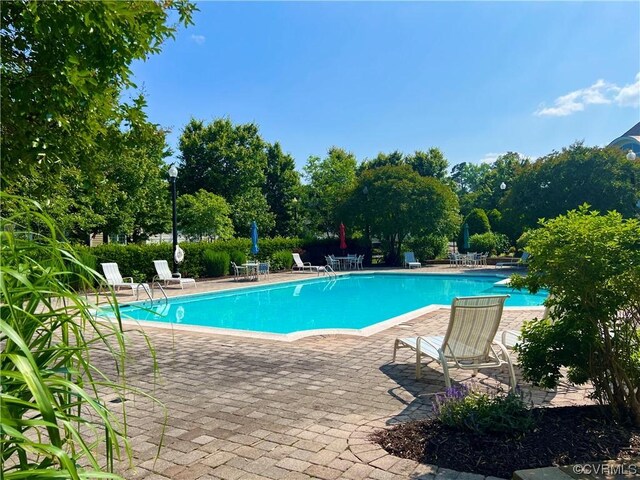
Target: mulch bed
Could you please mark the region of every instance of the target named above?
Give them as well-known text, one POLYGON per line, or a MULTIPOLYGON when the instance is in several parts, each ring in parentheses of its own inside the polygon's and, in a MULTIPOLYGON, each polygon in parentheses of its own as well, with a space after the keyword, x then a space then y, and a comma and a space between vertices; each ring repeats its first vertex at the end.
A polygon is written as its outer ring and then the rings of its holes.
POLYGON ((640 429, 618 424, 603 415, 602 409, 597 406, 575 406, 571 407, 543 408, 535 409, 537 424, 533 431, 515 436, 490 434, 485 435, 459 431, 442 425, 438 420, 432 419, 407 423, 374 433, 371 438, 388 452, 396 456, 459 471, 511 479, 513 471, 524 469, 585 463, 595 461, 620 459, 627 460, 640 458, 640 429))

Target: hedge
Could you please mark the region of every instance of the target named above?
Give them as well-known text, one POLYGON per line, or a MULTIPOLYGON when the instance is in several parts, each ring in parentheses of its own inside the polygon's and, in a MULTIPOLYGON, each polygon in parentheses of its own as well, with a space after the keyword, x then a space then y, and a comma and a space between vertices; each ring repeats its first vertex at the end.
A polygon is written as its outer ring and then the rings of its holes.
MULTIPOLYGON (((250 253, 251 239, 241 238, 224 241, 206 242, 186 242, 179 244, 185 253, 185 258, 179 269, 184 277, 201 278, 207 276, 204 256, 206 251, 227 253, 231 259, 246 258, 272 262, 272 272, 280 268, 290 268, 291 262, 285 260, 283 252, 300 252, 304 261, 309 261, 316 265, 325 265, 325 255, 333 254, 340 255, 347 252, 339 250, 339 239, 308 239, 275 237, 259 239, 259 253, 255 256, 250 253)), ((149 281, 156 275, 153 260, 167 260, 172 266, 172 244, 167 243, 159 244, 106 244, 91 248, 82 246, 77 250, 95 258, 97 269, 101 274, 100 263, 117 262, 122 276, 133 276, 136 281, 149 281)), ((366 245, 363 239, 347 239, 348 254, 365 254, 366 245)))
MULTIPOLYGON (((180 247, 185 251, 185 260, 180 266, 180 271, 185 277, 200 278, 206 276, 204 255, 204 251, 221 252, 227 253, 231 258, 238 258, 238 253, 262 261, 268 261, 275 252, 284 250, 291 251, 299 251, 302 239, 277 237, 259 239, 260 252, 255 256, 250 254, 251 240, 246 238, 234 239, 227 241, 180 243, 180 247)), ((77 249, 95 257, 99 272, 101 273, 100 263, 117 262, 122 276, 134 276, 136 281, 149 281, 156 275, 153 260, 167 260, 172 266, 172 244, 167 243, 159 244, 106 244, 91 248, 82 246, 77 249)))

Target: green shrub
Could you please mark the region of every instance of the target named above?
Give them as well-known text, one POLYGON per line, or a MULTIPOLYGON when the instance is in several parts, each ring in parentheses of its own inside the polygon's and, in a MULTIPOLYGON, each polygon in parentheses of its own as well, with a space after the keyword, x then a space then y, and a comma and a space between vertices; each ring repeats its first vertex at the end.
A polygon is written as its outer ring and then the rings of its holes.
POLYGON ((286 250, 282 250, 273 253, 270 259, 270 267, 271 271, 290 270, 293 264, 293 257, 291 251, 286 250))
POLYGON ((545 304, 551 308, 551 322, 545 319, 526 322, 522 331, 522 341, 517 348, 525 379, 549 388, 556 387, 566 371, 568 380, 579 384, 590 382, 594 390, 592 396, 612 408, 613 413, 640 426, 640 299, 640 223, 638 219, 626 218, 614 211, 601 215, 596 211, 590 211, 588 205, 583 206, 553 219, 541 221, 541 228, 531 232, 526 251, 532 254, 528 261, 528 273, 526 277, 512 277, 512 285, 517 288, 528 288, 532 293, 544 288, 549 290, 550 295, 545 304))
POLYGON ((219 277, 227 275, 229 272, 231 259, 228 253, 224 252, 218 252, 210 250, 205 250, 203 254, 204 269, 205 273, 208 277, 219 277))
POLYGON ((531 410, 524 401, 521 394, 511 392, 506 395, 492 394, 474 391, 463 385, 448 388, 444 394, 437 394, 433 404, 434 413, 440 422, 452 428, 485 434, 490 433, 519 433, 531 430, 536 423, 531 410))
MULTIPOLYGON (((167 260, 172 266, 172 244, 167 243, 159 244, 131 244, 127 245, 113 244, 101 245, 90 249, 91 254, 96 257, 98 266, 97 270, 102 273, 99 263, 112 262, 118 263, 122 276, 131 276, 133 272, 139 272, 148 280, 156 274, 152 260, 167 260)), ((205 251, 225 252, 230 255, 234 252, 241 252, 245 255, 249 254, 251 243, 250 239, 240 238, 225 241, 180 243, 181 248, 185 251, 185 258, 179 269, 183 276, 197 278, 206 275, 204 255, 205 251)), ((302 240, 297 238, 288 238, 277 237, 259 239, 260 251, 257 256, 258 261, 267 261, 273 253, 282 250, 292 251, 302 246, 302 240)))
POLYGON ((502 213, 499 210, 495 209, 495 208, 486 213, 489 221, 491 230, 493 231, 500 230, 502 219, 502 213))
POLYGON ((505 234, 490 232, 482 234, 476 234, 471 236, 469 240, 470 250, 476 252, 488 252, 494 254, 502 253, 508 251, 510 246, 508 237, 505 234))
POLYGON ((448 246, 448 240, 446 237, 435 235, 428 235, 421 237, 415 237, 408 239, 405 243, 406 251, 413 251, 418 259, 422 261, 444 257, 446 255, 448 246))
POLYGON ((97 286, 94 275, 86 275, 87 269, 96 270, 97 264, 97 260, 95 256, 91 254, 88 248, 77 248, 76 257, 80 264, 80 265, 74 261, 70 261, 66 262, 66 266, 70 274, 68 277, 67 282, 71 288, 77 291, 84 290, 97 286))
POLYGON ((230 252, 230 261, 235 263, 237 265, 241 265, 247 262, 247 256, 244 252, 237 250, 233 250, 235 251, 230 252))
MULTIPOLYGON (((466 216, 461 225, 461 226, 457 241, 459 251, 465 253, 464 244, 464 225, 467 224, 470 238, 475 234, 483 234, 491 231, 489 220, 484 210, 480 208, 475 208, 466 216)), ((472 247, 470 251, 473 251, 472 247)))

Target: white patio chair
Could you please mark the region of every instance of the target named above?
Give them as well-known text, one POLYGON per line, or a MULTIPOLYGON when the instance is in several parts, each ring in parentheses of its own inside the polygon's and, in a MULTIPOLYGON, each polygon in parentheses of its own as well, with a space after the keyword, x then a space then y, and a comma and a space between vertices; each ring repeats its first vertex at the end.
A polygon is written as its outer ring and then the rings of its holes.
POLYGON ((325 258, 327 265, 331 267, 334 271, 340 270, 341 264, 340 266, 340 261, 336 259, 333 255, 329 255, 325 257, 325 258))
POLYGON ((363 265, 364 255, 360 254, 362 255, 357 256, 356 261, 356 267, 354 267, 358 270, 363 270, 363 265))
POLYGON ((501 320, 504 304, 509 295, 499 295, 497 296, 457 297, 452 304, 449 324, 445 336, 397 338, 394 344, 393 361, 395 361, 397 349, 408 348, 416 352, 416 379, 421 377, 421 358, 426 355, 441 364, 444 372, 446 386, 451 387, 449 368, 473 370, 475 375, 480 368, 499 368, 506 364, 509 370, 511 387, 515 388, 516 384, 514 370, 506 348, 500 343, 494 340, 501 320))
POLYGON ((294 264, 292 267, 292 271, 300 271, 304 272, 306 271, 313 272, 317 272, 319 276, 321 272, 326 272, 325 266, 315 266, 308 262, 303 262, 300 256, 300 254, 296 253, 292 253, 294 264))
POLYGON ((405 252, 404 255, 404 266, 407 268, 419 268, 422 266, 421 263, 416 260, 414 252, 405 252))
POLYGON ((123 278, 119 271, 118 263, 100 263, 106 280, 106 285, 113 288, 116 291, 123 287, 131 288, 132 295, 136 294, 136 290, 139 284, 134 282, 132 277, 125 277, 123 278))
POLYGON ((153 261, 157 274, 153 279, 153 282, 158 281, 163 281, 165 287, 171 284, 178 284, 182 290, 184 284, 196 286, 195 279, 191 278, 183 278, 179 272, 175 277, 171 271, 166 260, 155 260, 153 261))
POLYGON ((258 266, 258 275, 262 275, 268 278, 270 273, 270 266, 269 262, 260 262, 258 266))
POLYGON ((231 262, 231 265, 233 269, 234 276, 234 280, 237 281, 241 278, 245 279, 248 278, 248 267, 244 266, 238 266, 235 262, 231 262))
POLYGON ((528 252, 523 252, 523 255, 519 258, 503 262, 497 262, 495 266, 497 267, 495 268, 502 267, 515 267, 526 266, 526 264, 530 255, 528 252))

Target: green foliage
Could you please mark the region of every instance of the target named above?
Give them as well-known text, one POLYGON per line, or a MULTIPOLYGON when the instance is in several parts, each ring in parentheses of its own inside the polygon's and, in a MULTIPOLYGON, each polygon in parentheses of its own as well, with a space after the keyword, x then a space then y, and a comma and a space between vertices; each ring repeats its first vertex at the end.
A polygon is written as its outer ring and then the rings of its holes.
POLYGON ((245 252, 237 250, 232 250, 229 255, 230 257, 230 261, 234 262, 237 265, 241 265, 247 262, 247 255, 245 252))
POLYGON ((479 164, 463 163, 456 165, 452 168, 452 179, 457 187, 457 192, 460 198, 461 210, 462 214, 466 215, 474 208, 481 208, 488 212, 494 209, 502 210, 501 204, 505 193, 509 191, 516 177, 529 166, 529 159, 521 156, 517 153, 509 152, 500 156, 492 164, 484 163, 479 164), (507 188, 504 192, 500 186, 504 182, 507 188))
POLYGON ((339 211, 348 227, 355 227, 363 231, 369 226, 371 236, 378 237, 386 248, 388 264, 399 264, 402 245, 406 238, 432 235, 449 237, 458 229, 459 223, 457 198, 450 188, 435 178, 421 176, 406 165, 366 169, 362 172, 348 199, 343 203, 339 211), (366 185, 368 194, 362 193, 366 185))
MULTIPOLYGON (((106 127, 120 117, 122 91, 133 86, 130 65, 134 60, 143 60, 158 52, 163 41, 174 36, 177 27, 166 24, 170 10, 177 10, 180 24, 190 24, 194 5, 182 0, 170 0, 165 2, 93 2, 29 1, 4 3, 2 10, 1 50, 2 64, 2 103, 1 148, 4 173, 30 175, 32 166, 52 174, 63 166, 77 165, 82 169, 92 170, 96 143, 107 131, 106 127)), ((139 111, 138 105, 127 107, 139 111)))
POLYGON ((441 181, 445 179, 448 167, 448 162, 441 151, 437 148, 432 147, 427 152, 421 151, 415 151, 414 154, 410 155, 406 158, 406 163, 422 176, 427 176, 439 179, 441 181))
POLYGON ((470 251, 475 252, 485 252, 493 254, 498 254, 507 252, 510 246, 509 238, 503 234, 491 232, 485 232, 487 233, 471 235, 469 240, 470 246, 470 251))
POLYGON ((448 245, 448 241, 447 237, 435 235, 427 235, 422 237, 411 237, 407 240, 406 245, 407 250, 415 253, 416 257, 422 261, 432 259, 440 258, 446 256, 448 245))
POLYGON ((280 250, 273 253, 270 258, 270 269, 273 271, 290 270, 293 264, 293 259, 291 250, 280 250))
MULTIPOLYGON (((101 245, 93 248, 84 247, 80 248, 89 252, 95 256, 97 264, 111 262, 117 262, 123 276, 130 276, 132 272, 140 272, 146 281, 150 281, 156 273, 152 260, 166 260, 172 265, 172 246, 169 242, 159 244, 130 244, 126 245, 112 244, 101 245)), ((207 249, 216 252, 225 252, 230 255, 233 251, 238 251, 248 255, 251 247, 251 240, 247 238, 242 238, 223 241, 185 243, 179 244, 185 253, 185 260, 180 266, 180 272, 186 277, 198 278, 206 275, 205 268, 204 253, 207 249)), ((302 242, 300 239, 277 238, 263 238, 259 240, 260 251, 257 256, 258 260, 263 261, 269 260, 275 251, 286 250, 290 252, 301 246, 302 242)))
POLYGON ((536 227, 540 218, 553 218, 586 203, 600 211, 616 210, 626 217, 632 217, 640 212, 637 203, 640 198, 640 189, 638 183, 640 176, 640 162, 632 162, 626 159, 625 153, 616 148, 583 147, 579 142, 567 148, 539 159, 533 164, 522 170, 506 193, 503 204, 504 226, 503 231, 513 239, 517 239, 525 229, 536 227))
POLYGON ((508 434, 523 433, 531 430, 535 425, 535 419, 531 410, 524 401, 521 394, 511 392, 506 395, 497 395, 470 390, 464 385, 448 388, 444 394, 437 394, 433 406, 436 417, 443 424, 459 430, 485 434, 508 434))
POLYGON ((205 250, 203 253, 204 270, 207 277, 221 277, 229 274, 230 264, 231 259, 229 253, 220 251, 205 250))
POLYGON ((490 229, 493 231, 500 231, 502 219, 502 213, 498 210, 494 208, 486 213, 490 224, 490 229))
POLYGON ((115 297, 108 297, 116 315, 112 322, 99 321, 95 316, 96 304, 78 293, 70 285, 90 285, 98 283, 98 274, 82 262, 92 263, 92 259, 85 253, 78 255, 64 239, 50 217, 44 215, 38 205, 28 200, 13 198, 16 214, 12 217, 2 217, 0 228, 0 251, 2 258, 0 269, 0 372, 0 399, 2 422, 0 433, 2 476, 8 480, 14 478, 121 478, 114 474, 112 461, 105 466, 95 452, 106 452, 108 458, 120 457, 122 451, 131 459, 131 450, 126 435, 126 404, 117 406, 123 412, 110 411, 102 395, 113 394, 121 396, 131 390, 126 383, 126 345, 115 297), (100 350, 103 361, 112 360, 111 368, 119 374, 114 380, 91 363, 91 356, 100 350), (24 224, 41 226, 39 233, 23 229, 24 224))
POLYGON ((230 217, 231 210, 224 198, 201 189, 194 195, 186 194, 182 195, 177 198, 177 204, 179 224, 179 231, 193 239, 202 239, 202 237, 207 237, 211 240, 219 239, 224 240, 232 238, 233 234, 233 226, 230 217))
POLYGON ((524 378, 546 387, 556 387, 562 376, 561 368, 566 367, 569 381, 578 383, 591 382, 594 389, 593 396, 603 403, 610 405, 620 417, 628 416, 636 425, 640 425, 640 299, 640 221, 636 219, 625 219, 617 211, 601 215, 584 204, 579 209, 540 223, 541 227, 531 233, 527 247, 530 256, 527 277, 513 277, 512 284, 516 287, 525 287, 534 292, 542 288, 549 289, 550 295, 546 303, 551 309, 551 320, 535 320, 525 324, 521 344, 518 349, 524 378))
MULTIPOLYGON (((179 191, 183 194, 193 194, 202 189, 223 197, 231 207, 234 229, 238 235, 248 235, 250 222, 255 220, 263 232, 271 232, 275 225, 275 217, 269 206, 262 190, 266 180, 265 172, 267 168, 267 145, 259 134, 258 126, 252 123, 235 125, 227 118, 215 120, 206 126, 202 121, 193 119, 185 126, 179 141, 180 157, 180 174, 177 179, 179 191)), ((275 181, 272 175, 270 182, 275 181)))
POLYGON ((280 144, 276 142, 275 144, 267 146, 267 165, 265 175, 266 179, 263 190, 267 202, 275 216, 275 227, 270 231, 261 228, 265 233, 275 235, 297 235, 298 227, 296 223, 297 209, 296 201, 301 194, 300 174, 295 170, 295 162, 291 155, 283 153, 280 144))
MULTIPOLYGON (((468 224, 469 238, 474 235, 486 233, 491 231, 489 220, 484 210, 480 208, 474 208, 464 219, 458 235, 457 243, 459 251, 464 252, 464 224, 468 224)), ((475 251, 472 248, 471 251, 475 251)))
POLYGON ((535 233, 535 229, 530 229, 532 230, 527 230, 523 232, 517 240, 516 243, 518 250, 524 250, 527 248, 528 244, 531 239, 533 234, 535 233))
POLYGON ((329 149, 326 159, 310 156, 304 168, 304 174, 308 184, 304 190, 303 201, 301 205, 305 219, 308 224, 312 234, 320 233, 329 234, 336 234, 341 220, 335 206, 346 199, 349 195, 356 182, 356 159, 353 154, 337 147, 329 149))

